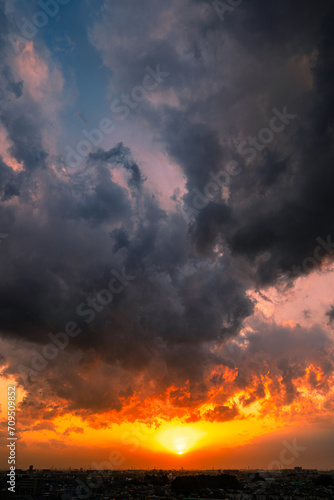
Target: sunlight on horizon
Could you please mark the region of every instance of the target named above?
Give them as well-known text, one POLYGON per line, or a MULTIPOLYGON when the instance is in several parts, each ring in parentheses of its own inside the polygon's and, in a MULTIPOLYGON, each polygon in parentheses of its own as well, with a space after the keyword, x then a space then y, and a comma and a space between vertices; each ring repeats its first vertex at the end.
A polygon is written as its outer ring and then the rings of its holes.
POLYGON ((185 453, 196 446, 201 439, 205 436, 205 432, 201 431, 192 427, 179 425, 171 425, 164 429, 163 429, 157 434, 156 439, 164 448, 174 453, 181 455, 185 453))

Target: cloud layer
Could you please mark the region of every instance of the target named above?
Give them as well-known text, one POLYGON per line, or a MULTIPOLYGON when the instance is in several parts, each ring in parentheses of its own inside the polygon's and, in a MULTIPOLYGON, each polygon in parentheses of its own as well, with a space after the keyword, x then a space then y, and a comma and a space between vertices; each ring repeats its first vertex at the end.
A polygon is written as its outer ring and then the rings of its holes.
MULTIPOLYGON (((6 35, 13 30, 6 15, 6 2, 2 0, 0 82, 7 100, 0 110, 0 194, 1 232, 10 234, 1 246, 0 321, 3 375, 15 375, 28 393, 23 405, 26 419, 48 420, 69 412, 91 419, 95 413, 110 412, 110 420, 155 419, 157 406, 162 418, 180 417, 189 423, 203 418, 213 423, 246 417, 245 408, 260 416, 291 409, 291 419, 301 411, 310 420, 315 407, 319 418, 332 410, 333 342, 330 327, 334 311, 329 309, 321 325, 289 326, 262 319, 253 329, 242 329, 243 320, 253 315, 255 302, 247 292, 271 286, 291 287, 296 276, 292 267, 304 265, 302 275, 326 265, 332 254, 333 216, 333 102, 332 98, 333 8, 329 0, 320 6, 308 1, 282 2, 266 5, 259 1, 242 3, 221 22, 210 1, 172 1, 165 5, 155 0, 129 1, 124 4, 105 1, 93 20, 85 26, 87 40, 100 58, 108 79, 104 105, 108 108, 115 97, 129 94, 143 79, 147 66, 165 71, 170 75, 121 123, 115 136, 107 136, 102 146, 94 147, 76 171, 67 168, 64 151, 64 132, 75 80, 63 60, 56 57, 42 37, 27 42, 15 55, 6 35), (166 210, 150 182, 149 170, 140 156, 154 154, 153 145, 168 159, 174 191, 166 210), (22 366, 32 368, 32 359, 50 342, 48 334, 63 332, 68 322, 75 322, 81 331, 38 373, 22 376, 22 366), (106 306, 99 291, 107 289, 114 272, 134 277, 106 306), (94 319, 78 314, 78 306, 93 303, 94 319), (321 259, 313 259, 318 237, 322 238, 321 259), (178 186, 176 170, 184 177, 184 186, 178 186)), ((75 148, 77 133, 66 139, 75 148)), ((79 81, 75 92, 88 92, 79 81)))

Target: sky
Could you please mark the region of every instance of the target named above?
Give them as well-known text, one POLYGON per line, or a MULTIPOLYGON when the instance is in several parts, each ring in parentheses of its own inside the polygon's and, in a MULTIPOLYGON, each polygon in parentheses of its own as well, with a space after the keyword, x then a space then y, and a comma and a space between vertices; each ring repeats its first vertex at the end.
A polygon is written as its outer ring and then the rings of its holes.
POLYGON ((8 468, 7 388, 16 387, 16 467, 113 469, 156 468, 334 468, 333 376, 334 328, 333 116, 334 8, 330 0, 233 1, 189 0, 0 0, 0 403, 0 468, 8 468))

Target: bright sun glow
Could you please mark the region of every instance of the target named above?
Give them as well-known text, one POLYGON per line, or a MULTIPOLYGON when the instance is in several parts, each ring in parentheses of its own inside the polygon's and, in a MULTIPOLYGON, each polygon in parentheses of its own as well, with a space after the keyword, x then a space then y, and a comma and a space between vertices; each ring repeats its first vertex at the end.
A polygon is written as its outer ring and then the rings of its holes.
POLYGON ((171 426, 163 429, 158 433, 156 438, 159 443, 167 449, 171 451, 180 455, 186 452, 190 449, 194 447, 204 435, 203 431, 187 426, 171 426))

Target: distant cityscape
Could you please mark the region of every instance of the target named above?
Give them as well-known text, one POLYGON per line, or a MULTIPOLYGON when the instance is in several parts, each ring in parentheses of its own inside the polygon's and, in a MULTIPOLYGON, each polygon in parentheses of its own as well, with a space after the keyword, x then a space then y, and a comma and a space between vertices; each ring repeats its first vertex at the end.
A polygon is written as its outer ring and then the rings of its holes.
POLYGON ((16 470, 16 492, 8 492, 8 471, 1 471, 0 499, 47 500, 138 500, 171 499, 186 500, 194 499, 255 500, 302 500, 306 499, 323 500, 334 500, 334 470, 326 471, 296 467, 292 469, 272 470, 182 470, 95 470, 73 469, 68 470, 36 469, 31 465, 28 470, 16 470))

